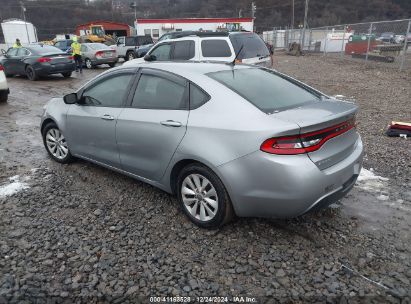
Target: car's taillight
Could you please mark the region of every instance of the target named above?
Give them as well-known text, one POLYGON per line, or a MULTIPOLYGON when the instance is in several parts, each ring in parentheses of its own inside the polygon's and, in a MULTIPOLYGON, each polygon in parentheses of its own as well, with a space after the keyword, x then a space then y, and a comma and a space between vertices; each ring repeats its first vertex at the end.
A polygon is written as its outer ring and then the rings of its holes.
POLYGON ((95 55, 100 57, 104 54, 103 53, 102 51, 97 51, 95 55))
POLYGON ((38 58, 37 61, 37 62, 42 63, 51 62, 51 59, 46 57, 40 57, 42 58, 38 58))
POLYGON ((4 69, 4 68, 0 63, 0 71, 3 71, 4 69))
POLYGON ((330 139, 342 134, 352 129, 355 125, 355 117, 349 120, 334 126, 317 131, 298 135, 273 138, 268 139, 264 141, 260 148, 264 152, 273 154, 288 155, 294 155, 312 152, 320 149, 323 144, 330 139))
POLYGON ((69 56, 68 59, 70 60, 74 60, 74 56, 69 56))

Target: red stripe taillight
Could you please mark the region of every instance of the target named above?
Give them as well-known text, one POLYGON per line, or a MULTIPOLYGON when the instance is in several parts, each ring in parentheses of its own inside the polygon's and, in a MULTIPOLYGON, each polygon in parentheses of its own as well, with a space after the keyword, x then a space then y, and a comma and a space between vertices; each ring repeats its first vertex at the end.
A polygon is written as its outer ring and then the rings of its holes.
POLYGON ((4 69, 4 68, 0 63, 0 71, 3 71, 4 69))
POLYGON ((321 148, 322 145, 327 141, 350 130, 355 127, 355 118, 352 119, 331 127, 317 131, 298 135, 281 137, 267 139, 261 146, 260 149, 265 152, 273 154, 287 155, 291 155, 307 153, 315 151, 321 148))
POLYGON ((38 58, 37 61, 40 63, 51 62, 51 59, 46 57, 40 57, 42 58, 38 58))

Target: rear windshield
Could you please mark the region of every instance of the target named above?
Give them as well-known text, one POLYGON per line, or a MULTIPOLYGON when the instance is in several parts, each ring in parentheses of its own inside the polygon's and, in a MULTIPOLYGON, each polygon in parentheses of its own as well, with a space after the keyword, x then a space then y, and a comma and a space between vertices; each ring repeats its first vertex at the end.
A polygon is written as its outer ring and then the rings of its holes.
POLYGON ((33 45, 28 48, 34 53, 37 54, 52 54, 65 53, 61 50, 53 46, 45 45, 33 45))
POLYGON ((98 43, 92 43, 87 45, 92 49, 95 50, 107 49, 109 47, 104 44, 98 43))
POLYGON ((234 69, 231 70, 221 71, 206 74, 211 78, 221 83, 249 101, 259 109, 267 114, 296 107, 307 103, 315 101, 320 99, 320 95, 310 91, 288 80, 272 71, 259 68, 254 68, 234 69))
POLYGON ((244 59, 269 56, 270 55, 269 51, 267 47, 263 41, 257 34, 253 33, 239 33, 230 35, 230 39, 233 45, 236 55, 242 47, 243 47, 237 59, 244 59))

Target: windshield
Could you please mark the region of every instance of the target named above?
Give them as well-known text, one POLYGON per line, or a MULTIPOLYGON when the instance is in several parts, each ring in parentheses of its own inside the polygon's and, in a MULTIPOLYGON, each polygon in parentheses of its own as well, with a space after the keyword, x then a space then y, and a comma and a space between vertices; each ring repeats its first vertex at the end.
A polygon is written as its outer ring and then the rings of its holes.
POLYGON ((228 70, 210 73, 206 74, 211 78, 221 83, 246 99, 262 111, 269 114, 274 112, 296 107, 307 103, 320 100, 320 95, 310 91, 296 84, 282 76, 277 74, 273 71, 259 68, 245 68, 237 69, 233 68, 232 70, 228 70))
POLYGON ((243 45, 243 47, 237 59, 244 59, 269 56, 270 55, 269 51, 267 47, 263 41, 257 34, 253 33, 239 33, 230 35, 230 39, 233 45, 235 53, 237 54, 241 48, 243 45))
POLYGON ((96 50, 106 49, 109 48, 105 45, 100 43, 91 43, 93 44, 88 44, 88 45, 91 49, 96 50))

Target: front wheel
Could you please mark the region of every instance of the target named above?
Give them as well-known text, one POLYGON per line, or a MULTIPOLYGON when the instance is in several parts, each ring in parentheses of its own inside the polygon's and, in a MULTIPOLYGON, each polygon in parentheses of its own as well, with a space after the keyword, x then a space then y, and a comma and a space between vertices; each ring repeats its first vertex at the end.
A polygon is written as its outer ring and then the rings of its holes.
POLYGON ((233 216, 233 210, 229 196, 223 184, 216 174, 206 167, 198 164, 193 164, 183 168, 179 175, 177 182, 177 196, 184 213, 188 216, 191 221, 200 227, 214 229, 219 227, 230 221, 233 216))
POLYGON ((91 69, 95 67, 94 66, 89 58, 86 58, 85 60, 85 64, 87 68, 87 69, 91 69))
POLYGON ((26 74, 29 80, 33 81, 38 80, 38 76, 36 72, 32 66, 27 66, 26 70, 26 74))
POLYGON ((71 162, 73 158, 68 147, 68 145, 64 136, 55 123, 50 123, 45 126, 42 133, 44 145, 49 155, 57 162, 65 164, 71 162))

